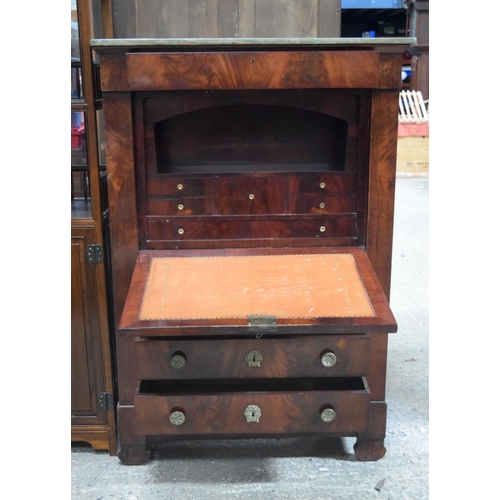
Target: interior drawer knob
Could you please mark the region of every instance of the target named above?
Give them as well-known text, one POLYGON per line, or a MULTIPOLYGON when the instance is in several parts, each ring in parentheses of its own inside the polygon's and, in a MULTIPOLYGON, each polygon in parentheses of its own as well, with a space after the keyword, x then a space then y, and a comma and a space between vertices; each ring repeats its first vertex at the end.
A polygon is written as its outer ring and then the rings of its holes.
POLYGON ((323 202, 321 202, 320 204, 319 202, 319 207, 320 209, 324 209, 326 206, 327 205, 323 202))
POLYGON ((179 204, 177 208, 178 208, 179 212, 180 211, 184 210, 184 206, 183 204, 179 204))
POLYGON ((179 190, 183 190, 184 187, 183 184, 179 183, 177 186, 178 191, 179 190))
POLYGON ((320 185, 319 185, 321 189, 324 189, 326 187, 326 183, 322 182, 321 181, 320 185))
POLYGON ((261 414, 261 409, 256 405, 248 405, 244 412, 244 415, 248 423, 252 423, 253 422, 258 423, 262 413, 261 414))
POLYGON ((321 364, 325 367, 332 367, 336 364, 337 360, 336 355, 332 352, 325 352, 321 357, 321 364))
POLYGON ((260 367, 263 360, 263 356, 261 352, 257 350, 251 350, 246 354, 245 359, 248 364, 249 367, 260 367))
POLYGON ((252 200, 255 198, 254 194, 249 194, 249 199, 252 200))
POLYGON ((174 425, 178 425, 176 426, 182 425, 185 421, 185 414, 183 410, 176 410, 171 412, 170 417, 170 422, 174 425))
POLYGON ((328 423, 333 422, 336 417, 336 412, 332 409, 334 408, 326 408, 321 411, 320 416, 321 420, 326 423, 328 423))
POLYGON ((182 353, 175 353, 171 358, 170 363, 172 367, 176 369, 180 369, 184 367, 186 364, 186 356, 182 353))

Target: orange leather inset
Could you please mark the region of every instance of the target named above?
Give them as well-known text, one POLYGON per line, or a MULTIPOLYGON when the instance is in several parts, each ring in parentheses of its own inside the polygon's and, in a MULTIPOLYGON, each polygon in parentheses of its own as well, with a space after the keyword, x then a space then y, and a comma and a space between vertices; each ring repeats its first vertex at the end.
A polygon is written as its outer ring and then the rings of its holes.
POLYGON ((264 315, 279 318, 362 317, 376 317, 375 313, 359 274, 354 258, 351 254, 311 254, 301 255, 152 258, 139 318, 141 320, 243 318, 254 315, 264 315))

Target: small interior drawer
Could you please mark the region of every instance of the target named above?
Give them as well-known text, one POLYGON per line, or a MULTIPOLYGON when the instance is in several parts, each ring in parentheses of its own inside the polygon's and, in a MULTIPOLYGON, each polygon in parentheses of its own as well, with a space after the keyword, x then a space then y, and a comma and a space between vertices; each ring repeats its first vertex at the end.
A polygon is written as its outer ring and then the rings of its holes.
POLYGON ((334 196, 329 196, 317 194, 301 194, 297 195, 290 195, 289 200, 289 213, 302 214, 326 214, 335 213, 356 212, 356 197, 350 194, 334 196))
POLYGON ((149 177, 147 180, 147 192, 148 196, 169 196, 177 198, 181 198, 185 196, 198 196, 212 194, 213 190, 213 178, 189 176, 183 177, 149 177))
POLYGON ((269 214, 284 214, 286 210, 285 196, 286 182, 286 178, 279 176, 269 176, 257 177, 245 176, 237 177, 233 176, 219 178, 216 185, 218 212, 222 215, 269 214))
POLYGON ((181 216, 208 215, 214 214, 214 205, 212 197, 200 197, 196 198, 192 197, 179 197, 175 199, 163 198, 149 198, 147 204, 148 215, 155 216, 166 216, 164 215, 181 216))
POLYGON ((167 219, 148 217, 147 222, 147 228, 148 240, 152 241, 177 240, 183 241, 188 240, 215 240, 258 238, 263 239, 286 238, 355 238, 357 234, 356 220, 354 216, 346 214, 335 217, 281 219, 261 220, 245 220, 225 219, 221 217, 196 220, 174 217, 167 219))
POLYGON ((322 195, 335 195, 341 193, 350 193, 355 194, 356 190, 356 173, 326 173, 322 173, 303 175, 289 175, 289 190, 290 194, 314 193, 322 195))
POLYGON ((368 374, 370 345, 370 335, 316 335, 287 338, 261 339, 251 338, 212 340, 169 340, 140 338, 136 340, 137 367, 139 379, 166 379, 173 380, 233 378, 237 379, 313 377, 364 376, 368 374))
POLYGON ((134 399, 137 422, 144 434, 196 435, 211 434, 234 435, 259 435, 285 433, 294 434, 321 433, 351 433, 367 431, 370 399, 370 393, 364 378, 342 378, 316 381, 293 380, 259 381, 243 384, 231 381, 199 383, 186 383, 159 381, 141 381, 134 399))

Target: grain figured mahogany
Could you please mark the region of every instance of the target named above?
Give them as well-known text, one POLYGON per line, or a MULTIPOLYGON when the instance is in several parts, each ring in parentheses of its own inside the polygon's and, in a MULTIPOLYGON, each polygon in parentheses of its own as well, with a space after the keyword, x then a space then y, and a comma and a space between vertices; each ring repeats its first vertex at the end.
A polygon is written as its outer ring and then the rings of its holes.
POLYGON ((208 41, 206 47, 184 41, 110 41, 93 44, 100 56, 107 139, 114 291, 114 312, 120 326, 117 333, 119 458, 125 463, 136 464, 149 460, 148 442, 156 436, 201 437, 242 437, 308 435, 356 436, 356 456, 361 460, 377 460, 383 456, 387 409, 385 390, 388 333, 398 328, 388 304, 391 270, 398 99, 401 82, 401 56, 410 41, 380 39, 331 42, 242 41, 234 45, 218 40, 208 41), (215 319, 139 320, 150 262, 153 257, 285 255, 326 253, 351 253, 375 313, 373 317, 315 318, 276 318, 276 323, 256 331, 247 318, 215 319), (264 358, 260 368, 249 367, 245 355, 258 349, 264 358), (254 405, 263 410, 259 423, 246 421, 245 408, 254 405), (321 364, 321 355, 330 348, 338 360, 330 369, 321 364), (320 418, 322 409, 335 410, 335 418, 328 424, 320 418), (174 369, 171 357, 184 355, 185 366, 174 369))

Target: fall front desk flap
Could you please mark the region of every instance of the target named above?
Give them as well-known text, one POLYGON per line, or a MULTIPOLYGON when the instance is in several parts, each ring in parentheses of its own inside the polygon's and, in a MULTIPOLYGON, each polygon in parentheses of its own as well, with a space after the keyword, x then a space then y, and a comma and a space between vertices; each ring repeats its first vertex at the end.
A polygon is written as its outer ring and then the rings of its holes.
MULTIPOLYGON (((396 323, 364 250, 345 248, 339 251, 327 250, 308 253, 279 253, 270 251, 266 254, 240 254, 228 251, 218 254, 202 254, 198 251, 180 254, 170 251, 142 251, 139 255, 120 324, 120 329, 167 329, 215 327, 244 327, 248 330, 279 331, 281 327, 307 327, 320 331, 330 325, 329 333, 335 333, 335 328, 344 333, 359 333, 359 325, 365 326, 365 331, 396 331, 396 323)), ((163 332, 148 331, 157 336, 163 332)))

